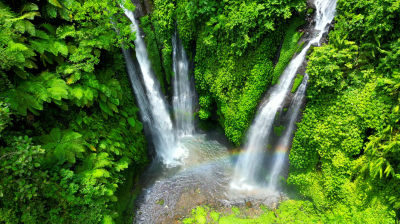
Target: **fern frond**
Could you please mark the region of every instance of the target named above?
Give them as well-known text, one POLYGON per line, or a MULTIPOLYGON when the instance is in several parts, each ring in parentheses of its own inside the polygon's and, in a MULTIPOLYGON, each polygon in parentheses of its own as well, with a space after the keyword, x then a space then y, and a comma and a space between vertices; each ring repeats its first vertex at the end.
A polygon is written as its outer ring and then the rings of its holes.
POLYGON ((63 39, 64 39, 68 36, 75 37, 76 31, 75 32, 75 27, 73 25, 69 26, 66 25, 58 27, 56 32, 58 37, 58 38, 63 39))
POLYGON ((15 73, 16 74, 21 78, 23 79, 27 79, 27 75, 28 75, 25 71, 15 66, 13 66, 12 69, 15 73))
POLYGON ((37 11, 34 11, 26 13, 25 14, 18 18, 19 19, 26 19, 33 20, 35 16, 39 16, 40 18, 41 14, 40 16, 40 12, 37 11))
POLYGON ((24 32, 25 34, 26 29, 24 20, 19 20, 14 23, 14 28, 18 31, 23 34, 24 32))
POLYGON ((33 3, 27 3, 25 4, 24 4, 21 10, 21 14, 25 12, 36 11, 40 8, 35 4, 33 3))
POLYGON ((64 7, 60 9, 58 9, 58 11, 59 13, 62 18, 68 21, 71 21, 72 15, 70 18, 70 15, 66 8, 64 7))
POLYGON ((33 36, 43 39, 48 40, 49 38, 47 34, 48 33, 43 32, 45 31, 40 30, 36 30, 35 35, 33 36))
POLYGON ((44 6, 43 11, 45 14, 45 15, 50 17, 51 18, 56 18, 58 13, 57 7, 54 6, 50 4, 48 4, 44 6))
POLYGON ((19 52, 21 51, 25 51, 29 49, 23 44, 19 43, 10 43, 9 48, 10 51, 15 52, 19 51, 19 52))
POLYGON ((51 35, 55 36, 56 34, 56 28, 50 24, 46 23, 42 23, 44 24, 41 24, 41 27, 45 28, 51 35))
POLYGON ((44 53, 45 49, 44 44, 43 46, 43 42, 40 41, 30 40, 30 44, 33 50, 34 50, 42 54, 44 53))
POLYGON ((33 68, 38 69, 37 65, 31 60, 29 59, 25 59, 25 64, 24 62, 25 67, 32 69, 33 68))
POLYGON ((68 54, 68 48, 65 42, 63 41, 56 41, 54 44, 54 48, 64 56, 67 56, 68 54))
POLYGON ((33 109, 42 110, 43 110, 43 104, 40 103, 37 98, 32 95, 28 94, 25 94, 24 98, 25 98, 26 105, 32 107, 33 109))
POLYGON ((29 33, 30 35, 35 36, 35 27, 30 21, 24 20, 25 24, 25 31, 29 33))

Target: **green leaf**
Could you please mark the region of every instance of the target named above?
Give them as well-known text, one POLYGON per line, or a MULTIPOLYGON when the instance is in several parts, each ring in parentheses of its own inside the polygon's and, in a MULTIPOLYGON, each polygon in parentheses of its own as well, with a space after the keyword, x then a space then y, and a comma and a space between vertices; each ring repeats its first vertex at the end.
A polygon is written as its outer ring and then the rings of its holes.
POLYGON ((82 121, 82 116, 79 114, 77 117, 77 121, 78 125, 81 125, 82 121))
POLYGON ((72 25, 68 26, 62 26, 58 27, 56 33, 58 37, 58 38, 63 39, 64 39, 68 36, 73 37, 75 37, 75 27, 72 25))
POLYGON ((133 127, 135 127, 136 123, 135 119, 133 117, 129 117, 128 119, 128 123, 133 127))
POLYGON ((102 110, 103 111, 108 114, 108 115, 113 116, 113 112, 112 111, 105 102, 104 102, 100 100, 99 103, 100 107, 102 110))
POLYGON ((24 5, 21 10, 21 13, 31 11, 35 11, 39 9, 39 8, 36 4, 32 3, 28 3, 24 4, 24 5))
POLYGON ((126 112, 122 110, 120 112, 126 119, 128 116, 127 112, 126 112))
POLYGON ((118 107, 114 104, 108 101, 107 100, 107 104, 110 109, 113 109, 111 110, 117 113, 119 112, 118 109, 118 107))
POLYGON ((54 44, 54 46, 57 50, 58 51, 64 56, 67 56, 68 54, 68 48, 65 42, 61 41, 56 41, 54 44))
POLYGON ((55 142, 59 143, 61 140, 61 132, 59 128, 55 128, 51 130, 50 135, 54 141, 55 142))
POLYGON ((72 130, 68 129, 64 131, 63 132, 62 131, 63 135, 61 142, 64 143, 81 138, 82 136, 81 134, 77 132, 73 132, 72 130))
POLYGON ((48 2, 54 6, 61 8, 62 8, 62 5, 56 0, 48 0, 48 2))
POLYGON ((13 66, 12 69, 19 77, 23 79, 27 79, 27 73, 23 70, 15 66, 13 66))
POLYGON ((9 46, 10 51, 16 52, 21 51, 25 51, 29 49, 23 44, 19 43, 11 43, 9 46))

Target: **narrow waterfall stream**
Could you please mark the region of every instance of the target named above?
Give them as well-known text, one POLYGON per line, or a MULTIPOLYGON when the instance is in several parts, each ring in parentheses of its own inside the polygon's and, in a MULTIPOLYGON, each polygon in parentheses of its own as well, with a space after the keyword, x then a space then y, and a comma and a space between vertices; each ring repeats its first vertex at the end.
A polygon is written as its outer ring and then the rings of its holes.
POLYGON ((293 132, 295 128, 295 122, 296 122, 300 112, 299 111, 305 99, 306 90, 307 86, 308 79, 308 75, 306 74, 303 79, 301 84, 295 94, 291 102, 291 107, 289 108, 290 118, 289 124, 288 128, 280 139, 275 151, 276 151, 274 160, 275 162, 272 168, 270 177, 269 181, 269 188, 274 189, 276 188, 277 182, 286 158, 287 151, 291 145, 293 136, 293 132))
MULTIPOLYGON (((334 19, 336 4, 336 0, 315 0, 316 9, 316 23, 315 30, 319 32, 290 63, 281 76, 278 85, 274 87, 267 101, 261 107, 252 124, 248 133, 248 139, 245 148, 246 152, 239 157, 235 170, 235 175, 230 187, 234 189, 247 191, 252 190, 256 187, 268 184, 272 193, 274 192, 277 180, 277 176, 284 162, 279 160, 278 156, 272 170, 268 171, 270 178, 264 173, 261 168, 267 165, 263 163, 266 148, 269 143, 269 139, 272 132, 276 114, 282 110, 282 105, 284 101, 289 94, 291 89, 292 83, 297 71, 303 62, 306 54, 312 44, 319 44, 323 34, 328 31, 325 26, 334 19)), ((283 136, 282 142, 291 142, 292 135, 290 133, 283 136)))
MULTIPOLYGON (((144 88, 140 87, 140 80, 137 74, 137 71, 133 70, 133 65, 132 61, 129 61, 130 57, 125 56, 128 66, 128 70, 135 93, 138 100, 142 115, 142 120, 148 123, 158 157, 168 166, 175 166, 179 164, 181 159, 187 157, 188 153, 187 149, 177 141, 171 118, 167 108, 167 104, 164 98, 159 85, 152 69, 148 56, 146 45, 140 33, 139 25, 134 16, 133 12, 125 9, 125 13, 132 22, 132 30, 136 32, 135 49, 137 59, 139 63, 143 81, 144 88), (144 105, 140 105, 142 101, 144 105)), ((125 50, 123 54, 128 54, 125 50)))
POLYGON ((175 27, 175 32, 172 37, 173 55, 173 68, 174 74, 172 82, 173 84, 173 106, 175 118, 176 127, 178 136, 185 136, 192 135, 194 131, 194 118, 193 114, 194 110, 193 105, 194 89, 194 85, 191 81, 191 78, 189 72, 189 59, 184 49, 178 34, 177 27, 175 27))

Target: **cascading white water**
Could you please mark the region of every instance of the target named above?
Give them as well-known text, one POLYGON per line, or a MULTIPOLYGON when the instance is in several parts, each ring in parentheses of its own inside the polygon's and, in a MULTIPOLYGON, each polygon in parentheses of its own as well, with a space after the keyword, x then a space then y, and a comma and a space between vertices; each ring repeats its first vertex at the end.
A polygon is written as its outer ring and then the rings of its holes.
POLYGON ((190 82, 189 65, 189 59, 184 49, 180 39, 176 27, 175 32, 172 37, 173 55, 173 68, 174 74, 172 82, 173 82, 173 105, 175 118, 176 128, 179 136, 185 136, 192 135, 194 130, 193 102, 194 90, 194 85, 190 82))
POLYGON ((325 29, 326 25, 332 21, 335 15, 336 1, 338 0, 315 0, 316 9, 316 23, 315 30, 319 31, 316 37, 311 40, 303 49, 291 62, 286 68, 280 78, 280 82, 272 91, 267 102, 262 105, 252 124, 248 133, 248 140, 245 147, 245 153, 240 155, 236 166, 234 178, 231 183, 231 187, 236 189, 249 190, 253 188, 253 186, 264 182, 265 178, 260 179, 260 167, 263 167, 262 161, 265 148, 268 144, 268 140, 272 130, 276 114, 281 110, 282 104, 289 93, 291 88, 290 88, 297 71, 303 62, 306 54, 310 46, 315 43, 319 44, 323 34, 329 30, 325 29))
POLYGON ((124 50, 125 59, 127 62, 127 67, 135 94, 138 100, 139 106, 143 117, 143 121, 148 122, 152 136, 157 155, 168 166, 174 166, 178 164, 181 159, 187 157, 188 152, 176 139, 171 119, 167 109, 167 104, 162 96, 161 90, 159 85, 157 82, 149 60, 145 43, 140 33, 139 26, 132 12, 124 8, 125 13, 132 23, 132 31, 136 31, 135 49, 143 79, 144 88, 141 87, 140 80, 133 67, 132 61, 127 60, 131 57, 127 57, 127 52, 124 50))
POLYGON ((276 149, 273 168, 272 168, 270 177, 269 182, 269 186, 271 189, 275 189, 278 181, 278 178, 281 172, 284 161, 286 157, 286 152, 290 146, 293 135, 293 132, 295 128, 295 123, 297 119, 300 112, 300 108, 305 98, 306 90, 308 80, 308 76, 306 73, 302 82, 295 94, 291 102, 291 107, 289 108, 290 118, 289 124, 288 128, 280 139, 276 149))

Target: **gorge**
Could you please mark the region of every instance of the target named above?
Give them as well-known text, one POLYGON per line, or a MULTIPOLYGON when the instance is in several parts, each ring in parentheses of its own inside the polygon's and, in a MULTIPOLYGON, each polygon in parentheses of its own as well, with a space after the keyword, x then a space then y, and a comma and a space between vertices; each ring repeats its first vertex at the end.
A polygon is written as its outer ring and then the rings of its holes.
POLYGON ((399 118, 400 48, 400 8, 398 0, 298 0, 277 1, 257 0, 46 0, 40 1, 15 0, 0 2, 0 223, 85 223, 89 224, 166 223, 397 223, 400 216, 399 118))

